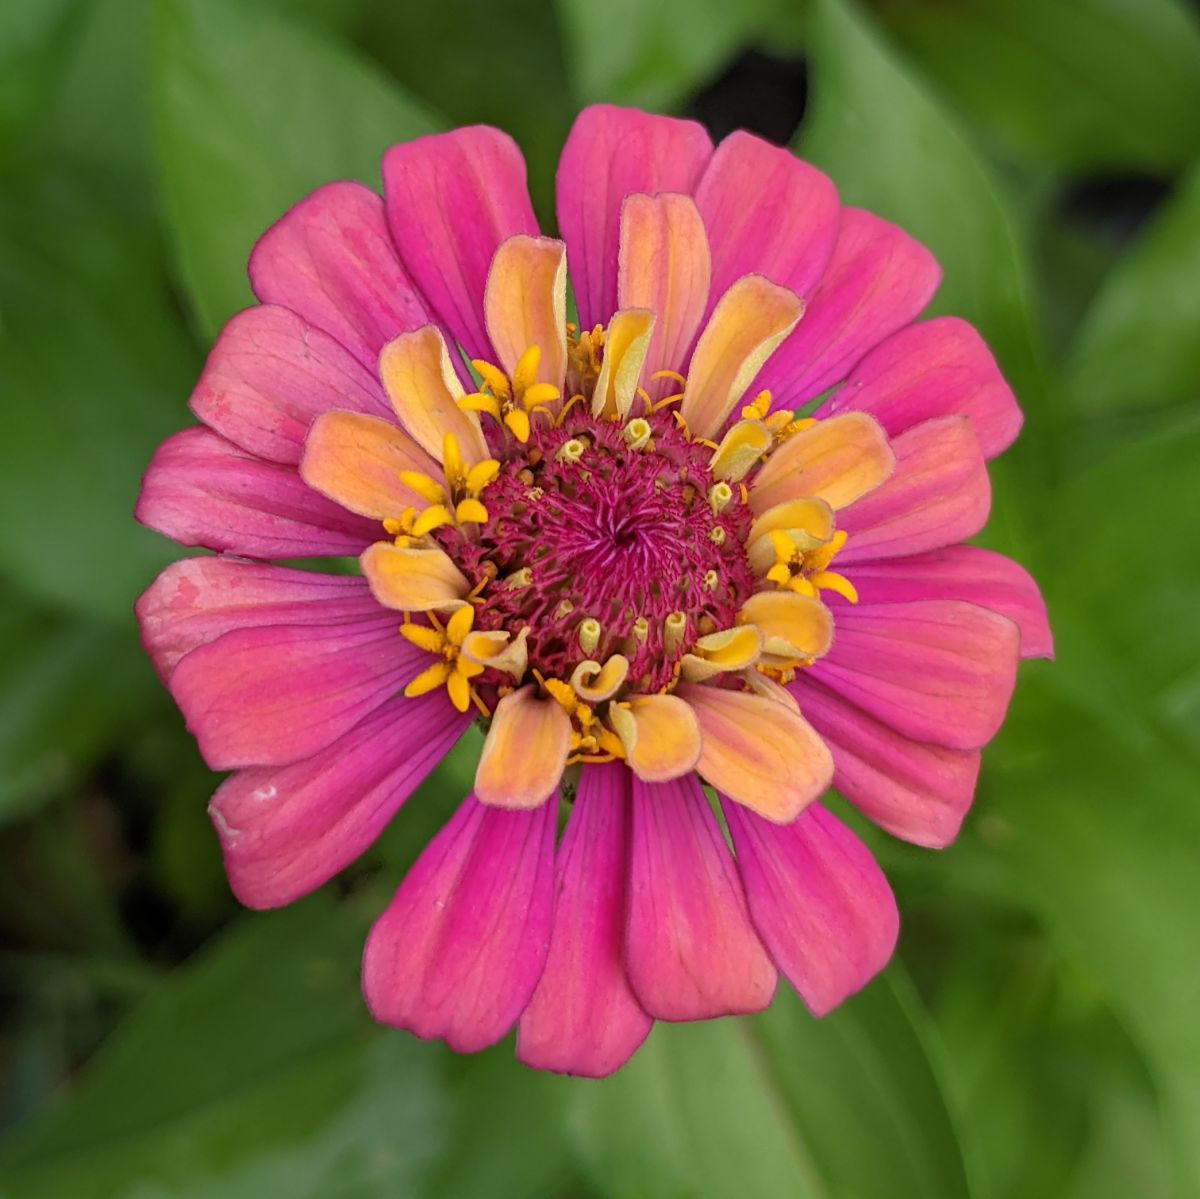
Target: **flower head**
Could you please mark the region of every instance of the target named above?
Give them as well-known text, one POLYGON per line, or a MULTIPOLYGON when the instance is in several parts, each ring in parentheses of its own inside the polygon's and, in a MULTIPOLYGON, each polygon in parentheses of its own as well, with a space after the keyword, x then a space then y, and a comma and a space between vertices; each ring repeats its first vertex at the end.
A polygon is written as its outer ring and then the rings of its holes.
POLYGON ((619 1067, 657 1019, 688 1020, 763 1008, 781 971, 817 1014, 829 1010, 884 966, 898 923, 890 888, 862 843, 817 801, 830 785, 894 835, 935 847, 952 840, 972 797, 980 750, 1001 725, 1020 655, 1051 651, 1038 589, 1016 563, 961 542, 981 529, 990 503, 985 461, 1015 438, 1021 414, 976 332, 950 317, 914 323, 939 281, 933 258, 895 226, 839 204, 832 182, 788 153, 740 133, 713 148, 698 125, 599 106, 581 114, 565 148, 558 176, 559 241, 537 233, 516 146, 493 129, 466 129, 393 148, 384 160, 384 201, 356 184, 331 184, 299 204, 262 237, 250 262, 259 305, 235 317, 218 339, 191 403, 202 424, 168 439, 147 471, 138 517, 180 541, 219 552, 172 565, 138 602, 145 643, 213 768, 234 770, 211 804, 234 891, 253 907, 282 905, 324 882, 363 851, 473 719, 487 730, 472 793, 418 860, 370 935, 363 963, 366 999, 378 1019, 473 1051, 518 1026, 518 1055, 534 1066, 598 1075, 619 1067), (321 555, 359 558, 361 577, 303 571, 276 562, 321 555), (701 784, 717 792, 732 852, 701 784), (568 322, 568 270, 579 319, 568 322), (558 840, 559 800, 571 813, 558 840))

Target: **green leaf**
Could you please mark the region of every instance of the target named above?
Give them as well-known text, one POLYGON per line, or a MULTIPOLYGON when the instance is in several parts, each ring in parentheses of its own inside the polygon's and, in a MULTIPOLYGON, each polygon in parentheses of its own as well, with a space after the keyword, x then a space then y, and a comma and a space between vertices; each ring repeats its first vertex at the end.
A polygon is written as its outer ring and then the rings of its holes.
MULTIPOLYGON (((1099 726, 1091 714, 1028 687, 1018 717, 993 755, 994 787, 989 796, 988 816, 992 837, 1014 871, 1014 891, 1037 911, 1062 953, 1099 987, 1147 1057, 1173 1144, 1180 1196, 1200 1190, 1200 1150, 1194 1134, 1200 1123, 1200 1030, 1196 1010, 1200 933, 1194 916, 1200 903, 1196 856, 1200 841, 1200 810, 1195 801, 1197 762, 1162 737, 1143 730, 1099 726)), ((1117 691, 1127 687, 1137 663, 1113 662, 1102 684, 1117 691)))
POLYGON ((0 568, 8 584, 87 617, 128 624, 133 597, 178 550, 131 520, 141 476, 156 444, 182 422, 183 402, 197 368, 195 353, 171 305, 160 268, 154 232, 112 197, 117 188, 107 176, 77 167, 12 181, 0 198, 0 392, 5 398, 5 435, 0 446, 0 522, 5 530, 5 551, 0 568))
POLYGON ((756 1019, 656 1026, 644 1048, 617 1076, 573 1093, 570 1124, 593 1185, 611 1199, 653 1196, 657 1199, 723 1199, 731 1195, 778 1195, 821 1199, 880 1194, 948 1199, 970 1193, 957 1136, 905 982, 896 970, 822 1021, 812 1020, 793 993, 782 986, 771 1009, 756 1019))
POLYGON ((1068 361, 1067 372, 1075 408, 1082 414, 1139 413, 1194 401, 1200 394, 1200 240, 1200 168, 1198 164, 1179 184, 1176 191, 1142 235, 1140 241, 1109 274, 1088 313, 1068 361))
POLYGON ((1055 564, 1044 580, 1059 634, 1059 651, 1069 668, 1052 676, 1081 704, 1120 729, 1147 738, 1157 729, 1168 729, 1200 754, 1200 625, 1194 617, 1200 606, 1200 543, 1193 533, 1197 463, 1200 459, 1200 417, 1188 412, 1143 434, 1109 442, 1097 461, 1061 488, 1046 537, 1047 561, 1055 564), (1119 685, 1112 678, 1114 663, 1124 668, 1119 685))
POLYGON ((270 12, 214 0, 161 0, 155 11, 152 70, 156 154, 165 199, 168 228, 183 279, 206 336, 212 336, 229 316, 252 301, 245 275, 246 260, 257 237, 292 204, 323 183, 348 177, 377 185, 380 157, 391 144, 434 131, 438 122, 365 61, 270 12))
POLYGON ((373 3, 357 40, 407 88, 455 126, 489 124, 508 132, 520 145, 527 163, 531 195, 544 229, 554 228, 553 184, 559 153, 577 109, 567 74, 562 36, 553 6, 542 0, 505 0, 502 19, 498 19, 495 0, 441 0, 437 3, 373 3), (487 63, 502 63, 507 86, 479 86, 487 63), (430 46, 454 46, 465 38, 467 46, 474 37, 477 53, 429 53, 430 46))
POLYGON ((8 603, 0 613, 0 825, 22 816, 74 783, 123 732, 131 729, 158 701, 158 685, 148 664, 131 637, 102 626, 66 621, 8 603), (112 703, 112 695, 121 695, 122 703, 112 703))
POLYGON ((5 1199, 142 1199, 150 1195, 187 1199, 252 1199, 283 1194, 292 1199, 391 1199, 392 1195, 451 1199, 518 1194, 534 1199, 560 1194, 568 1172, 549 1103, 551 1082, 516 1066, 509 1045, 474 1059, 456 1060, 444 1048, 371 1026, 358 991, 358 961, 364 924, 347 909, 316 897, 279 913, 246 917, 211 950, 148 998, 100 1053, 73 1094, 0 1150, 5 1199), (486 1157, 469 1160, 480 1144, 489 1146, 486 1157))
POLYGON ((1020 542, 1017 506, 1035 510, 1051 446, 1049 414, 1039 350, 1027 304, 1028 287, 1025 249, 998 183, 956 122, 862 13, 848 0, 817 0, 812 7, 810 48, 814 89, 812 113, 802 128, 797 151, 829 172, 846 203, 862 206, 898 224, 934 251, 945 277, 930 312, 953 312, 975 323, 993 348, 1027 415, 1024 438, 1003 462, 999 478, 1021 483, 1000 488, 989 535, 1007 549, 1020 542))
POLYGON ((66 56, 64 50, 78 20, 79 0, 8 0, 0 9, 0 164, 8 157, 12 144, 38 128, 42 110, 54 92, 66 56))
POLYGON ((1116 170, 1173 171, 1200 152, 1200 126, 1194 116, 1200 109, 1200 33, 1193 12, 1175 0, 1074 0, 1070 3, 1035 0, 973 0, 968 4, 947 4, 929 0, 904 0, 882 8, 887 21, 913 58, 937 84, 1007 155, 1071 171, 1116 170))
POLYGON ((601 8, 585 0, 558 0, 558 7, 573 67, 573 76, 583 101, 625 104, 648 109, 673 110, 749 42, 766 37, 776 46, 782 37, 794 36, 797 7, 775 0, 747 0, 735 5, 716 0, 673 0, 648 5, 640 0, 611 0, 601 8))

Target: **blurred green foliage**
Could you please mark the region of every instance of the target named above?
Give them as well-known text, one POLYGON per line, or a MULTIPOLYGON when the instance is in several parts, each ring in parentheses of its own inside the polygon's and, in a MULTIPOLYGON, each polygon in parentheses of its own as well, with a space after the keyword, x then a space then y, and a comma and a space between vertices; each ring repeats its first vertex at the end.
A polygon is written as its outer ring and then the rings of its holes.
MULTIPOLYGON (((7 1199, 380 1199, 384 1196, 725 1199, 730 1195, 905 1199, 1186 1199, 1200 1193, 1200 850, 1200 551, 1191 523, 1200 498, 1200 41, 1195 8, 1173 0, 761 0, 749 4, 446 0, 424 6, 348 0, 7 0, 0 8, 0 516, 0 913, 3 1001, 0 1195, 7 1199), (128 605, 174 550, 130 521, 140 474, 156 441, 187 421, 184 401, 214 330, 249 298, 243 264, 256 233, 313 185, 342 176, 373 182, 385 146, 438 127, 483 120, 508 128, 526 149, 537 210, 550 223, 555 154, 578 106, 599 99, 685 113, 751 48, 806 59, 809 103, 794 146, 834 175, 845 198, 899 222, 934 248, 946 272, 937 304, 981 326, 1028 413, 1024 440, 998 465, 990 543, 1021 558, 1044 582, 1059 643, 1059 662, 1026 666, 1008 727, 986 755, 978 803, 957 845, 938 856, 867 834, 895 882, 905 920, 897 963, 863 994, 818 1023, 788 994, 759 1018, 659 1029, 628 1069, 602 1085, 538 1076, 515 1064, 508 1044, 469 1060, 369 1024, 355 977, 362 934, 396 879, 466 786, 465 756, 440 768, 351 878, 283 913, 239 916, 226 890, 203 804, 213 784, 139 650, 128 605)), ((771 99, 750 85, 746 120, 771 99)))

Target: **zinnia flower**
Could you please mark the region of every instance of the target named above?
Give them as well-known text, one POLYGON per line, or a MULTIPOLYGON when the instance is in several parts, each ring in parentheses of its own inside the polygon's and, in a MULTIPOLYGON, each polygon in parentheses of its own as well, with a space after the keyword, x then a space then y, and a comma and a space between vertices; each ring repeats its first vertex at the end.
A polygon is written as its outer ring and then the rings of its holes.
POLYGON ((971 800, 983 746, 1002 724, 1020 655, 1049 655, 1051 639, 1036 585, 1013 561, 961 543, 981 530, 991 502, 985 461, 1014 440, 1022 415, 978 334, 953 317, 915 323, 940 281, 933 256, 896 226, 840 203, 831 180, 785 151, 738 132, 715 148, 697 124, 598 106, 578 117, 557 172, 558 241, 539 234, 515 143, 493 128, 466 128, 391 148, 383 162, 384 199, 356 183, 330 183, 291 209, 255 246, 248 270, 259 304, 233 318, 218 339, 190 404, 201 424, 168 438, 148 468, 136 515, 180 543, 218 551, 169 566, 137 604, 145 644, 212 768, 233 771, 210 805, 234 891, 251 908, 288 904, 358 858, 473 720, 487 729, 473 792, 424 851, 369 935, 363 965, 366 1000, 378 1020, 473 1052, 518 1027, 518 1056, 534 1067, 603 1076, 630 1057, 655 1019, 692 1020, 764 1009, 781 973, 819 1015, 865 984, 890 958, 898 928, 893 893, 864 845, 818 801, 829 786, 890 833, 928 847, 951 841, 971 800), (318 557, 359 559, 360 577, 276 564, 318 557))

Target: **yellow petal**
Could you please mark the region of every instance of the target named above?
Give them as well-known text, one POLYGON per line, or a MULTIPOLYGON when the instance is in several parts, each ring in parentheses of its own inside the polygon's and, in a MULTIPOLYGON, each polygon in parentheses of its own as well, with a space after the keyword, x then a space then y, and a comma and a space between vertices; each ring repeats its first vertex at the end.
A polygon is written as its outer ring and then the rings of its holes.
POLYGON ((851 581, 837 572, 821 571, 812 576, 810 581, 815 588, 830 590, 840 595, 851 603, 858 604, 858 593, 851 581))
POLYGON ((470 708, 470 685, 467 675, 461 671, 457 670, 450 674, 447 680, 447 690, 452 703, 459 712, 465 713, 470 708))
POLYGON ((494 459, 486 459, 473 466, 467 474, 465 485, 468 492, 471 496, 476 496, 488 486, 498 475, 500 468, 500 463, 494 459))
POLYGON ((592 400, 593 415, 624 420, 630 409, 648 350, 655 323, 654 313, 645 309, 625 309, 614 314, 606 332, 602 360, 592 400))
POLYGON ((483 524, 487 522, 489 518, 488 510, 479 500, 472 498, 465 498, 456 506, 454 518, 459 525, 470 523, 483 524))
POLYGON ((754 626, 744 625, 708 635, 699 639, 681 661, 681 674, 686 681, 701 682, 719 673, 742 670, 756 662, 762 650, 762 637, 754 626))
POLYGON ((846 507, 884 482, 894 470, 895 458, 884 431, 874 419, 865 413, 847 412, 816 423, 786 440, 775 450, 754 479, 750 493, 750 506, 755 513, 763 513, 769 508, 795 498, 816 497, 823 499, 834 509, 846 507))
POLYGON ((624 683, 628 673, 629 665, 628 659, 619 654, 613 654, 603 665, 593 660, 586 660, 577 665, 570 679, 574 691, 587 703, 598 703, 611 698, 624 683))
POLYGON ((732 800, 777 823, 789 823, 824 792, 833 778, 833 760, 828 748, 804 718, 787 705, 755 693, 721 689, 708 685, 682 684, 677 693, 693 707, 701 728, 703 743, 697 770, 712 786, 732 800))
POLYGON ((400 548, 388 543, 379 542, 372 545, 360 556, 361 567, 375 598, 386 607, 403 611, 428 611, 440 609, 457 608, 464 600, 470 589, 470 583, 441 549, 400 548))
POLYGON ((461 409, 471 412, 482 412, 490 415, 498 421, 500 417, 500 408, 498 402, 493 396, 480 393, 471 393, 458 400, 456 405, 461 409))
POLYGON ((803 302, 792 292, 756 275, 748 275, 734 282, 715 308, 692 356, 680 414, 695 437, 712 437, 721 427, 764 363, 798 322, 803 311, 803 302))
POLYGON ((411 505, 424 507, 421 495, 403 483, 402 472, 419 473, 437 468, 422 450, 400 429, 386 420, 358 413, 331 411, 320 415, 309 430, 299 471, 307 484, 349 510, 379 520, 395 516, 411 505))
POLYGON ((564 708, 555 701, 541 697, 536 687, 529 685, 503 697, 498 703, 482 750, 475 781, 475 795, 482 803, 512 809, 531 809, 539 806, 551 797, 558 785, 570 750, 571 720, 564 708))
POLYGON ((682 776, 695 769, 701 755, 701 731, 696 716, 687 703, 675 695, 648 695, 634 697, 628 704, 628 717, 617 730, 622 741, 629 766, 643 781, 662 782, 682 776))
POLYGON ((409 470, 403 470, 399 472, 400 481, 418 496, 430 504, 442 504, 446 498, 445 486, 430 474, 409 470))
POLYGON ((530 418, 527 412, 517 408, 506 413, 504 417, 504 423, 518 441, 523 444, 527 442, 530 434, 531 425, 530 418))
POLYGON ((429 507, 416 519, 412 527, 411 536, 419 538, 436 529, 452 522, 453 518, 451 512, 443 505, 437 504, 429 507))
POLYGON ((534 381, 550 384, 561 390, 566 366, 566 257, 563 243, 553 239, 516 235, 502 242, 494 255, 486 284, 484 302, 487 331, 503 368, 512 376, 522 357, 532 347, 538 347, 540 356, 534 381))
POLYGON ((454 611, 446 623, 446 636, 450 644, 461 647, 467 634, 471 631, 473 625, 475 612, 473 605, 465 603, 454 611))
POLYGON ((739 619, 746 624, 755 626, 762 633, 764 660, 779 659, 781 664, 799 659, 813 659, 824 655, 831 645, 833 636, 833 620, 828 608, 820 600, 791 591, 761 591, 748 599, 739 613, 739 619))
POLYGON ((524 389, 521 401, 526 410, 531 410, 538 406, 558 401, 562 396, 559 388, 547 383, 535 383, 524 389))
POLYGON ((446 661, 439 661, 429 666, 409 682, 404 689, 404 696, 412 698, 418 697, 436 689, 444 684, 451 675, 451 667, 446 661))
POLYGON ((468 465, 489 457, 477 414, 457 404, 464 391, 453 369, 445 342, 435 326, 426 326, 414 331, 401 334, 383 348, 379 363, 381 381, 396 414, 415 441, 440 462, 442 458, 444 434, 454 434, 468 465))
POLYGON ((714 477, 735 482, 743 477, 772 445, 773 437, 767 426, 757 420, 741 420, 731 427, 710 460, 710 470, 714 477))
POLYGON ((423 625, 407 622, 400 627, 400 634, 412 644, 428 652, 439 653, 443 650, 446 644, 445 634, 433 628, 423 625))
MULTIPOLYGON (((655 195, 635 194, 627 196, 621 208, 618 273, 618 301, 621 309, 642 309, 654 313, 654 322, 644 359, 644 369, 647 379, 660 369, 680 370, 707 306, 711 276, 711 256, 705 226, 693 198, 681 194, 661 193, 655 195)), ((665 393, 666 381, 650 386, 652 397, 665 393)))

